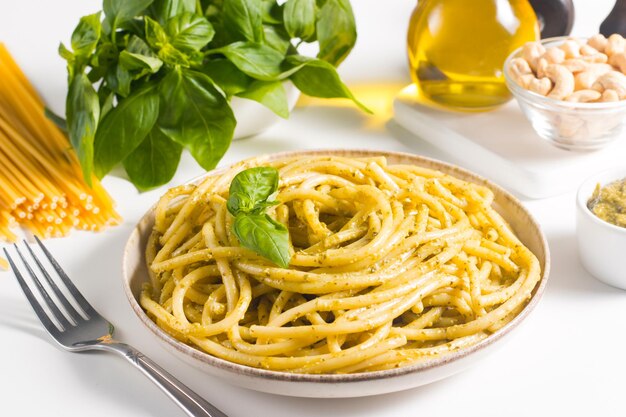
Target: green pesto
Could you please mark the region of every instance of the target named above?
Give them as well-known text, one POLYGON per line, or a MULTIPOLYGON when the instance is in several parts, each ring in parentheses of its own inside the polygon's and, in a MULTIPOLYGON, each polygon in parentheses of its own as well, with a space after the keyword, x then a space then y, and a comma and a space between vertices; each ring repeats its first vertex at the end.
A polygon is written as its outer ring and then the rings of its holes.
POLYGON ((626 178, 609 183, 603 187, 598 184, 587 204, 588 208, 598 217, 603 220, 617 226, 626 228, 626 178))

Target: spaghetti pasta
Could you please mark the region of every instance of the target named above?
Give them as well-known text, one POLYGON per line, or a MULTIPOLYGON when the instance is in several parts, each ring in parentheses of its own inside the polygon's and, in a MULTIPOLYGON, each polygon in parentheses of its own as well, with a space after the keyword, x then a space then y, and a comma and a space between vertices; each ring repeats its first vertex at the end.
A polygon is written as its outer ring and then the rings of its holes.
POLYGON ((95 177, 91 188, 83 181, 79 164, 67 138, 45 115, 43 102, 2 43, 0 43, 0 190, 0 239, 15 241, 14 227, 21 226, 43 238, 64 236, 73 228, 88 230, 99 230, 106 226, 116 224, 121 220, 113 207, 113 201, 95 177))
POLYGON ((413 165, 388 165, 385 158, 346 158, 334 156, 308 156, 268 160, 262 157, 245 161, 219 175, 209 176, 197 185, 186 185, 170 189, 155 207, 155 224, 145 252, 152 282, 145 285, 140 297, 141 306, 158 325, 173 336, 212 355, 235 363, 272 370, 302 373, 347 373, 380 370, 407 365, 475 344, 506 324, 524 308, 541 276, 538 259, 519 240, 492 207, 493 194, 488 188, 413 165), (225 208, 230 182, 239 171, 256 166, 272 166, 279 170, 278 205, 269 208, 269 214, 289 229, 291 257, 289 268, 280 268, 241 246, 231 231, 232 217, 225 208))

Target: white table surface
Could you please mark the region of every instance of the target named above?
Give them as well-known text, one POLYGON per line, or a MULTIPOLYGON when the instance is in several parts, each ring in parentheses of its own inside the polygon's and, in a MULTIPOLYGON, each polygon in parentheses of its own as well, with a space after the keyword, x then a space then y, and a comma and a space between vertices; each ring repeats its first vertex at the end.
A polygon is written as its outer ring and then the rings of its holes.
MULTIPOLYGON (((124 223, 101 234, 74 233, 68 238, 52 240, 47 243, 84 295, 116 326, 116 336, 143 351, 230 416, 369 416, 384 417, 416 415, 511 416, 548 415, 623 415, 626 366, 626 293, 598 282, 583 270, 576 253, 574 220, 574 194, 524 202, 543 227, 550 243, 553 265, 547 290, 539 306, 501 349, 466 372, 428 386, 394 394, 358 399, 301 399, 269 395, 230 386, 179 361, 162 348, 134 316, 123 295, 120 276, 122 248, 136 221, 166 188, 140 194, 121 178, 109 177, 103 182, 118 204, 124 223)), ((0 416, 181 416, 181 411, 144 377, 118 358, 107 354, 70 354, 56 347, 42 328, 10 273, 0 273, 0 416)), ((414 152, 442 159, 446 158, 388 122, 392 95, 408 82, 404 45, 406 27, 414 0, 353 0, 361 39, 353 53, 340 70, 344 77, 379 114, 372 118, 338 102, 331 106, 314 102, 296 109, 291 118, 257 137, 233 143, 221 164, 227 164, 259 153, 327 147, 368 148, 414 152)), ((79 16, 99 10, 99 0, 1 0, 0 5, 0 40, 5 43, 54 109, 62 113, 66 86, 63 62, 56 55, 57 42, 68 38, 79 16)), ((611 0, 577 1, 576 35, 592 35, 613 4, 611 0)), ((203 172, 187 154, 171 184, 180 183, 203 172)))

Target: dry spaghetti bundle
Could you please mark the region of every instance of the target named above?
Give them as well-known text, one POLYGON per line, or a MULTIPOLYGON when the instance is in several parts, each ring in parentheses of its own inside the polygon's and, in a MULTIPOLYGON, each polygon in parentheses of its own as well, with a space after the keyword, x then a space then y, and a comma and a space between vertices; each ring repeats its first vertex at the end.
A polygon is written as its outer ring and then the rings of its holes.
POLYGON ((16 237, 11 229, 19 225, 40 237, 63 237, 73 228, 84 230, 99 230, 106 226, 118 223, 121 217, 113 209, 113 201, 94 177, 91 189, 83 180, 79 164, 67 138, 45 115, 43 102, 4 46, 0 43, 0 239, 13 241, 16 237))

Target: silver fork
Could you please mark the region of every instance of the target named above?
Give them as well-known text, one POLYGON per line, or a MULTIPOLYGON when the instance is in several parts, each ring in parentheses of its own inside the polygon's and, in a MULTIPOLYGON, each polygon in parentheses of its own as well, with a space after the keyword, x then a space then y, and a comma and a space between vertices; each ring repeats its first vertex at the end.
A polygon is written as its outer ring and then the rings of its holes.
POLYGON ((225 414, 209 403, 150 359, 131 346, 112 339, 114 327, 92 307, 73 284, 67 275, 40 240, 35 237, 38 244, 76 304, 80 307, 82 313, 78 311, 66 297, 29 245, 24 241, 26 247, 41 274, 54 294, 57 301, 53 300, 35 271, 33 265, 27 261, 17 245, 13 245, 18 255, 32 279, 38 292, 48 309, 48 313, 38 300, 20 272, 6 248, 3 249, 13 271, 25 295, 47 331, 63 348, 72 352, 79 352, 89 350, 101 350, 114 352, 120 355, 141 371, 190 416, 227 417, 225 414))

